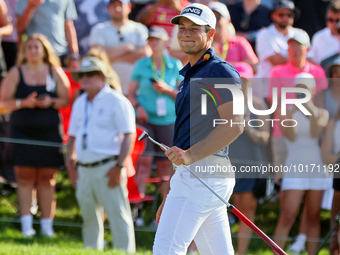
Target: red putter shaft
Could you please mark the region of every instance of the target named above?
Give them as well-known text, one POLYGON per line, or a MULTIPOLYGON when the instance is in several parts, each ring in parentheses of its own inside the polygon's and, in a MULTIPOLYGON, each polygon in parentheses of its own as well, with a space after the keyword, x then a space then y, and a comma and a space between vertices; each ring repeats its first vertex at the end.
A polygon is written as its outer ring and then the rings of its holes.
POLYGON ((287 255, 284 250, 280 247, 270 238, 260 229, 251 221, 235 207, 234 206, 230 204, 228 207, 236 216, 250 228, 259 236, 274 250, 279 254, 282 255, 287 255))

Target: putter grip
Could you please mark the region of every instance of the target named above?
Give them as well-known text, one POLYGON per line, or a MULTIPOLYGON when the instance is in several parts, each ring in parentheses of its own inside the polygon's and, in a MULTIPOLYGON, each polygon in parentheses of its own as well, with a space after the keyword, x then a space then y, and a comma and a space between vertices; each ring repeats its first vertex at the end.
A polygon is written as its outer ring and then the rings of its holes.
POLYGON ((274 250, 279 254, 282 255, 287 255, 287 253, 285 253, 281 247, 280 247, 271 239, 261 230, 252 222, 236 208, 232 205, 230 205, 229 209, 243 222, 250 228, 259 236, 274 250))

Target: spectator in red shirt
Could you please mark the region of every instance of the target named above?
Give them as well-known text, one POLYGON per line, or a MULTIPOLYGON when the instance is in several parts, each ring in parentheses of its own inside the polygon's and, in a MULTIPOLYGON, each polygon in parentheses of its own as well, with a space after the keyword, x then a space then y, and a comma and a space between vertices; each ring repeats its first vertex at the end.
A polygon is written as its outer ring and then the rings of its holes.
POLYGON ((137 18, 139 22, 140 22, 148 27, 157 26, 163 27, 167 32, 169 37, 171 37, 172 30, 174 26, 170 21, 174 16, 179 15, 182 10, 191 3, 186 0, 160 0, 154 4, 148 5, 143 9, 137 18))

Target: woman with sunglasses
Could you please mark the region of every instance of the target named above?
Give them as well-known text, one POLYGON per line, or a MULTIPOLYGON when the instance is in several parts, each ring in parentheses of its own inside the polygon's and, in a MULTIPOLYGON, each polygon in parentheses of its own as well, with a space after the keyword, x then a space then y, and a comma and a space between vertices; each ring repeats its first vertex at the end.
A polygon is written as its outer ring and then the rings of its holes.
POLYGON ((55 189, 57 170, 65 165, 61 148, 54 145, 61 145, 62 139, 58 109, 67 106, 69 102, 68 92, 69 84, 67 77, 60 66, 60 60, 55 54, 49 41, 42 34, 33 34, 22 44, 18 55, 17 66, 13 67, 3 82, 1 88, 1 104, 12 113, 10 122, 11 126, 11 138, 25 140, 24 144, 14 143, 13 148, 13 155, 14 167, 18 186, 17 190, 22 231, 23 236, 32 237, 35 233, 32 224, 32 217, 30 210, 32 195, 32 189, 36 186, 39 206, 41 213, 41 235, 52 237, 54 233, 52 228, 56 205, 55 196, 55 189), (36 145, 40 142, 51 143, 51 146, 36 145))

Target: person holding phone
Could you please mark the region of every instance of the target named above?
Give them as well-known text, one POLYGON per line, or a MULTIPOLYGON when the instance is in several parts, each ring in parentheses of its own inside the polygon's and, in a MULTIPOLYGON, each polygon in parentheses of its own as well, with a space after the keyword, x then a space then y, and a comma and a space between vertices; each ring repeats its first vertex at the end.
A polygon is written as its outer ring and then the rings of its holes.
POLYGON ((17 65, 10 70, 1 87, 1 105, 12 112, 10 122, 11 127, 10 134, 12 138, 21 139, 28 142, 24 144, 13 143, 13 162, 18 186, 17 188, 22 234, 28 237, 35 235, 30 209, 32 197, 32 189, 36 186, 39 206, 41 213, 41 235, 52 237, 54 233, 52 228, 56 205, 55 196, 55 189, 57 170, 65 165, 61 148, 37 145, 30 145, 40 141, 62 144, 62 137, 60 131, 60 121, 58 109, 67 106, 69 102, 68 90, 70 85, 67 77, 61 67, 59 58, 55 55, 51 43, 42 34, 33 34, 20 47, 17 65))
MULTIPOLYGON (((152 56, 138 60, 132 73, 130 86, 129 87, 128 97, 135 109, 137 114, 137 124, 141 125, 146 128, 149 134, 157 140, 165 144, 171 144, 174 132, 175 112, 175 100, 178 92, 177 88, 182 78, 178 71, 183 67, 180 61, 167 55, 165 52, 168 39, 168 35, 164 28, 156 26, 150 28, 148 40, 148 44, 152 50, 152 56)), ((141 193, 144 193, 145 187, 144 179, 149 177, 154 155, 156 152, 164 154, 159 147, 148 141, 144 155, 140 159, 140 161, 136 176, 136 182, 139 187, 141 193)), ((166 176, 171 174, 172 166, 171 162, 165 157, 156 157, 157 171, 161 177, 166 176)), ((166 186, 163 182, 160 188, 161 195, 165 195, 166 186)))

